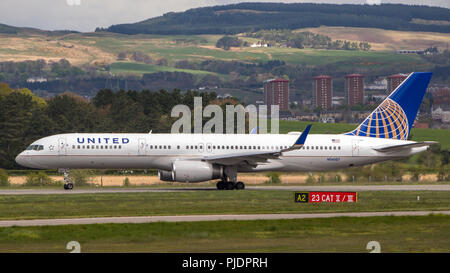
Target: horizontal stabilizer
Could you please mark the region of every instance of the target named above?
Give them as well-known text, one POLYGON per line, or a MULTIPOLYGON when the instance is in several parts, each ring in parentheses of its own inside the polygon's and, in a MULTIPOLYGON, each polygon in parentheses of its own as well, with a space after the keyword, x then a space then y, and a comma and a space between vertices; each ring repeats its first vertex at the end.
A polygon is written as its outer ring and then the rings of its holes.
POLYGON ((375 150, 381 152, 388 152, 397 151, 405 149, 411 149, 409 148, 419 147, 430 146, 430 145, 438 143, 439 142, 431 141, 425 141, 421 142, 415 142, 406 144, 394 145, 383 145, 378 147, 372 148, 375 150))

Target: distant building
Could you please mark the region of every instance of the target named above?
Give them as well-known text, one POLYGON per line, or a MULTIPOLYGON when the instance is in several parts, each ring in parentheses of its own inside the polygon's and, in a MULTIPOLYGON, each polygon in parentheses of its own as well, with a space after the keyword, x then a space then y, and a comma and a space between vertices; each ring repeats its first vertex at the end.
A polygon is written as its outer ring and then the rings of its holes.
POLYGON ((364 76, 360 74, 350 74, 346 76, 345 77, 345 87, 346 101, 348 105, 352 106, 358 104, 364 104, 364 76))
POLYGON ((47 82, 47 78, 41 77, 31 77, 27 79, 27 83, 40 83, 47 82))
POLYGON ((396 53, 399 54, 423 54, 426 52, 423 50, 396 50, 396 53))
POLYGON ((450 106, 448 105, 434 105, 432 108, 432 119, 435 120, 441 121, 443 123, 450 123, 450 106))
POLYGON ((253 43, 249 46, 253 48, 258 47, 268 47, 268 44, 264 44, 260 42, 256 43, 253 43))
POLYGON ((313 82, 312 101, 312 105, 314 108, 319 107, 326 110, 327 109, 331 109, 332 105, 333 88, 332 85, 332 77, 325 75, 321 75, 319 76, 313 77, 313 82))
POLYGON ((279 105, 279 111, 289 111, 289 80, 284 79, 280 78, 275 78, 277 79, 272 79, 264 81, 264 101, 267 106, 267 113, 270 114, 271 105, 279 105))
POLYGON ((408 76, 409 75, 403 74, 395 74, 387 77, 387 94, 389 94, 393 92, 408 76))
POLYGON ((450 104, 450 87, 444 86, 445 87, 438 86, 429 87, 427 91, 431 93, 433 98, 433 104, 450 104))
POLYGON ((429 128, 429 124, 426 122, 421 122, 415 121, 413 127, 416 128, 429 128))

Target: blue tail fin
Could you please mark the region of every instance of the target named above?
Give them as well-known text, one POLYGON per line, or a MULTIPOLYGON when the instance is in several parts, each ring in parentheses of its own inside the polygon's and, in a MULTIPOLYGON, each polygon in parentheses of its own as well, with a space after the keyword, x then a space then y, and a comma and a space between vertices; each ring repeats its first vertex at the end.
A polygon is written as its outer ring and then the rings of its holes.
POLYGON ((385 138, 407 140, 428 85, 433 73, 425 72, 414 72, 409 75, 371 114, 354 130, 345 135, 351 135, 381 138, 385 138))

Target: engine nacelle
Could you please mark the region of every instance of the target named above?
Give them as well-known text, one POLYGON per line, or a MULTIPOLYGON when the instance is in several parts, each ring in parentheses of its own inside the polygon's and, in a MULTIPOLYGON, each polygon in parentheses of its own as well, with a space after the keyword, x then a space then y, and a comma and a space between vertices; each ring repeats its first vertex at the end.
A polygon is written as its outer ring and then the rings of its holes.
POLYGON ((171 171, 164 171, 160 170, 159 172, 158 170, 158 176, 161 181, 175 182, 174 181, 173 176, 173 172, 171 171))
POLYGON ((221 166, 205 162, 197 161, 175 161, 172 166, 172 171, 159 171, 158 175, 159 175, 160 180, 165 181, 188 182, 201 182, 219 178, 223 177, 223 167, 221 166))

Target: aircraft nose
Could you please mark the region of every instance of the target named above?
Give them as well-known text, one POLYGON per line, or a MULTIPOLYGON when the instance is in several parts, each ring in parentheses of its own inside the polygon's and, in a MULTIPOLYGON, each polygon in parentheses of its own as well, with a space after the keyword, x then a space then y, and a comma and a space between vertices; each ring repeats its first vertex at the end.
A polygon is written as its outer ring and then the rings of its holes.
POLYGON ((25 155, 24 157, 23 152, 18 155, 17 156, 15 159, 16 163, 22 166, 25 166, 26 168, 25 161, 26 163, 25 159, 25 155))

